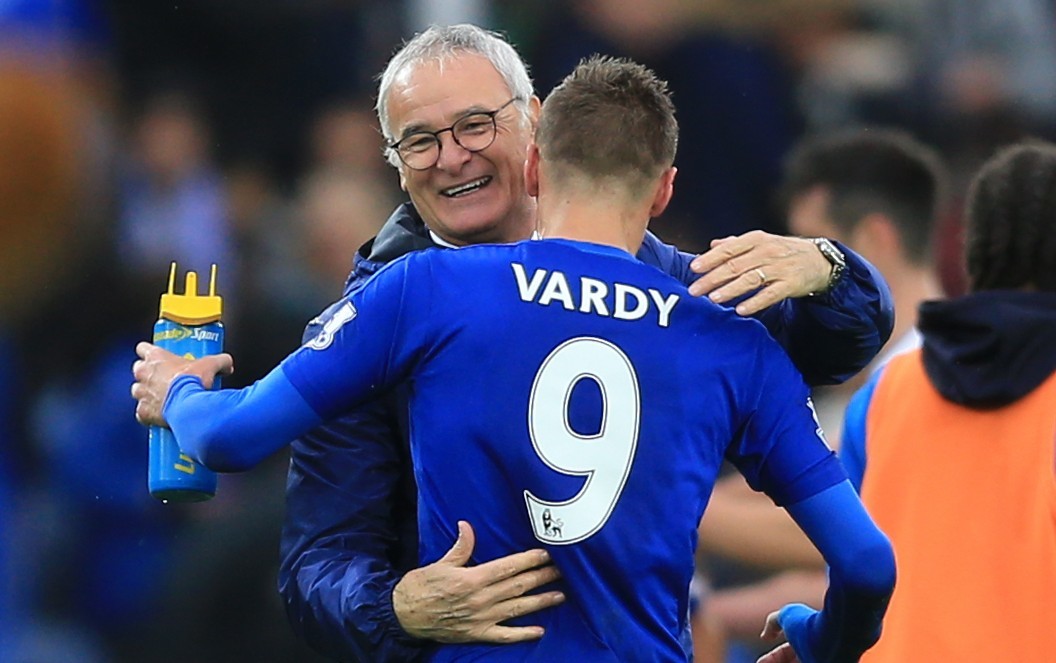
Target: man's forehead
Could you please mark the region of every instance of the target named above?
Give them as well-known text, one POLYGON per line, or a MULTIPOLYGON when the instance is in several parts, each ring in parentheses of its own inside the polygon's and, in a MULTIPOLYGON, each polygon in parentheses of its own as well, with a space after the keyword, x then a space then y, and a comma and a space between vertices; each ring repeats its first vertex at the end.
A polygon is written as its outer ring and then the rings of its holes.
POLYGON ((389 106, 394 128, 407 123, 430 123, 451 121, 468 112, 489 110, 506 101, 510 93, 505 81, 489 61, 476 54, 448 55, 442 60, 432 59, 417 63, 403 70, 395 78, 389 93, 389 106))

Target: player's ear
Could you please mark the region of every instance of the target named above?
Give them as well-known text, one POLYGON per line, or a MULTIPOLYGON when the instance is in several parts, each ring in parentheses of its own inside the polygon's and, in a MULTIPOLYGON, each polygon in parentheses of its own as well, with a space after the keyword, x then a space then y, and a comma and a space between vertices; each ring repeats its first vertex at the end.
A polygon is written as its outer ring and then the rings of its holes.
POLYGON ((533 136, 541 113, 541 103, 540 98, 536 95, 532 95, 528 103, 528 117, 533 136))
POLYGON ((524 172, 526 191, 531 197, 537 197, 539 190, 539 148, 533 141, 529 144, 524 172))
POLYGON ((678 169, 672 166, 663 172, 657 184, 652 204, 649 213, 651 219, 660 216, 669 204, 673 194, 673 183, 678 169))

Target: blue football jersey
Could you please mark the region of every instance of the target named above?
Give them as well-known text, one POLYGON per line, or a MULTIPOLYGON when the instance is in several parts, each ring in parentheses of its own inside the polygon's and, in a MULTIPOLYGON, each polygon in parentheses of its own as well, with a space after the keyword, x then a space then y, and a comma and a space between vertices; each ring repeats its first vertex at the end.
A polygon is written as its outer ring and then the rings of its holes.
POLYGON ((440 647, 433 660, 687 661, 683 644, 698 525, 724 458, 734 463, 751 484, 785 505, 804 499, 844 479, 817 425, 807 388, 783 351, 759 323, 689 294, 684 285, 618 249, 573 241, 545 240, 413 253, 387 266, 344 302, 317 337, 289 357, 281 369, 317 414, 330 418, 404 380, 411 384, 411 448, 419 491, 420 562, 439 560, 457 538, 457 520, 466 520, 476 529, 475 563, 545 545, 561 573, 565 604, 510 623, 542 625, 547 633, 539 642, 500 646, 454 645, 440 647))

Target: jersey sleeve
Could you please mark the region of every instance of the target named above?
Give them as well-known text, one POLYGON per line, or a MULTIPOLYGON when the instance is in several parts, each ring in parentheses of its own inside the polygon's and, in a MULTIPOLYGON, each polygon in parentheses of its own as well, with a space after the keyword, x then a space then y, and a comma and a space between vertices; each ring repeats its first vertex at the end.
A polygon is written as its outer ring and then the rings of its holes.
POLYGON ((162 412, 183 451, 213 471, 232 472, 248 470, 313 426, 320 422, 318 415, 301 397, 277 367, 262 379, 243 389, 206 390, 197 376, 183 374, 172 381, 162 412))
POLYGON ((741 383, 743 403, 746 415, 736 440, 727 450, 727 457, 745 477, 751 487, 767 494, 779 507, 801 501, 846 479, 846 474, 824 437, 805 383, 786 355, 767 338, 761 338, 757 349, 743 348, 740 352, 755 353, 754 368, 741 383))
POLYGON ((280 367, 303 398, 324 420, 377 397, 410 373, 435 335, 429 332, 430 304, 428 262, 418 253, 391 263, 346 297, 342 305, 336 309, 319 334, 284 360, 280 367))
POLYGON ((882 620, 895 585, 896 568, 892 544, 871 519, 850 483, 843 481, 805 500, 789 506, 787 510, 820 551, 829 567, 829 582, 822 609, 818 611, 801 604, 786 605, 779 613, 779 621, 799 659, 805 663, 832 663, 856 660, 880 638, 882 620))

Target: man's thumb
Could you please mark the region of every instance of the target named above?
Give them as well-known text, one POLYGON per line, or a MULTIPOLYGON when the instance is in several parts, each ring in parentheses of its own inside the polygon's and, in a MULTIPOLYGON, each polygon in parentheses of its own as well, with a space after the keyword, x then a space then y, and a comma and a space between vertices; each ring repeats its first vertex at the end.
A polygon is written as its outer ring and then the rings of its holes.
POLYGON ((453 545, 440 561, 446 563, 456 566, 465 566, 468 562, 475 546, 475 534, 470 524, 465 521, 458 521, 459 536, 453 545))
POLYGON ((206 389, 211 389, 214 382, 217 376, 230 376, 233 372, 233 358, 228 352, 215 355, 208 355, 197 360, 195 366, 195 373, 201 378, 203 385, 206 389))

